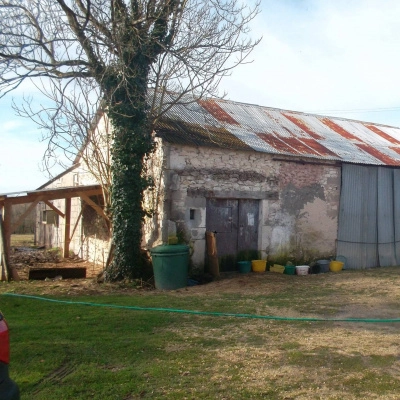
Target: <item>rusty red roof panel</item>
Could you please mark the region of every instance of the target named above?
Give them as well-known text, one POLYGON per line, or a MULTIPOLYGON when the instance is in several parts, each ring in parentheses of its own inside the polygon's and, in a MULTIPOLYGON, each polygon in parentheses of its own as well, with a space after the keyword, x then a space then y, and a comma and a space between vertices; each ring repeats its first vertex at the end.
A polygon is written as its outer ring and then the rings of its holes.
POLYGON ((321 118, 321 121, 330 128, 340 135, 347 139, 352 139, 358 141, 358 138, 354 136, 349 132, 343 128, 339 125, 334 122, 333 120, 326 117, 325 118, 321 118))
POLYGON ((357 144, 357 146, 374 157, 381 161, 386 165, 394 165, 398 164, 398 161, 385 154, 374 148, 363 143, 361 144, 357 144))
POLYGON ((282 141, 284 140, 280 139, 278 135, 269 135, 265 133, 257 133, 257 136, 261 139, 267 143, 272 147, 278 151, 281 152, 299 155, 301 154, 297 149, 291 146, 290 145, 287 141, 282 141))
POLYGON ((400 155, 400 149, 399 147, 395 147, 389 146, 389 150, 390 149, 400 155))
POLYGON ((218 99, 199 101, 188 98, 181 104, 174 104, 165 114, 156 125, 155 131, 171 142, 197 146, 206 146, 262 152, 271 154, 295 156, 372 165, 395 165, 400 167, 400 128, 334 117, 316 115, 218 99))
POLYGON ((364 126, 365 126, 372 131, 386 140, 393 144, 395 144, 400 145, 400 140, 398 140, 389 135, 380 129, 378 127, 371 124, 364 124, 364 126))
POLYGON ((311 137, 317 140, 319 140, 323 138, 317 133, 313 131, 312 130, 306 123, 298 118, 295 117, 286 113, 282 113, 282 115, 283 115, 295 124, 304 131, 308 133, 311 137))
POLYGON ((216 101, 210 100, 199 100, 199 104, 204 108, 213 116, 219 121, 225 123, 227 123, 233 125, 239 125, 237 121, 233 118, 216 103, 216 101))
POLYGON ((316 151, 316 154, 318 154, 322 156, 326 156, 337 157, 337 154, 330 150, 319 142, 312 139, 302 139, 303 142, 307 144, 307 146, 308 146, 316 151))

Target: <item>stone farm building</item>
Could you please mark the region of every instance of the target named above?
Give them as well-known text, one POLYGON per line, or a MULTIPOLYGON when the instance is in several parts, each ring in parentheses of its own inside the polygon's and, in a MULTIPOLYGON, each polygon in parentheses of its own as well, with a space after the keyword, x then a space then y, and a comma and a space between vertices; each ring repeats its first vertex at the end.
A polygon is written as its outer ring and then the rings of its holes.
MULTIPOLYGON (((158 123, 154 132, 157 147, 150 163, 157 187, 146 200, 157 212, 144 223, 143 246, 149 248, 168 241, 174 235, 191 246, 191 265, 194 270, 202 271, 207 262, 206 231, 216 232, 218 253, 222 270, 235 269, 234 256, 256 249, 261 258, 280 260, 315 260, 340 255, 346 257, 346 268, 364 268, 400 264, 400 129, 384 125, 277 109, 223 100, 212 99, 172 107, 158 123)), ((92 207, 82 207, 82 197, 72 199, 70 225, 75 229, 69 245, 70 251, 83 257, 104 264, 107 258, 108 238, 106 226, 92 207)), ((64 219, 45 203, 39 203, 37 239, 50 247, 64 247, 64 219)), ((39 189, 44 190, 91 185, 96 184, 79 156, 75 165, 39 189)), ((53 200, 53 208, 63 209, 65 200, 53 200)), ((98 196, 91 196, 92 203, 102 206, 98 196)), ((99 120, 99 124, 105 123, 104 114, 99 120)))

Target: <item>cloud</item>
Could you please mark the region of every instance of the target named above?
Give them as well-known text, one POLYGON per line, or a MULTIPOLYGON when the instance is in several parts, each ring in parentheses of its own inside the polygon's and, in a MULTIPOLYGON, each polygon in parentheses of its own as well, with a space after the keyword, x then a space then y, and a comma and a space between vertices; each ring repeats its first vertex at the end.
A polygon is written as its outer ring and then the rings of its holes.
POLYGON ((2 131, 4 135, 6 135, 24 126, 24 125, 21 121, 15 120, 11 120, 4 122, 2 126, 2 131))
POLYGON ((0 167, 2 172, 0 182, 0 193, 16 191, 32 190, 44 183, 47 179, 44 173, 40 171, 40 166, 41 156, 44 152, 45 148, 44 144, 37 141, 28 141, 7 135, 7 147, 0 147, 0 167))
MULTIPOLYGON (((298 110, 316 110, 380 108, 400 106, 398 95, 400 88, 398 73, 400 69, 400 32, 398 28, 398 15, 400 15, 400 2, 389 0, 384 2, 376 0, 357 1, 341 0, 330 1, 318 0, 289 1, 263 0, 263 12, 255 22, 253 32, 255 37, 263 36, 263 40, 253 54, 254 63, 239 68, 223 84, 223 88, 229 92, 229 98, 268 106, 298 110)), ((377 118, 377 114, 370 116, 377 118)))
MULTIPOLYGON (((47 141, 41 141, 41 132, 35 124, 29 119, 15 116, 10 104, 5 102, 5 97, 0 101, 0 120, 5 122, 2 123, 0 149, 0 166, 1 170, 0 181, 0 193, 6 193, 20 191, 33 190, 45 183, 49 178, 49 173, 42 170, 42 158, 45 153, 47 146, 47 141)), ((56 166, 50 171, 53 176, 63 171, 61 166, 56 166)), ((69 164, 69 160, 62 160, 66 163, 69 164)))
POLYGON ((40 141, 40 132, 34 124, 28 119, 15 116, 9 102, 7 104, 4 97, 1 102, 0 115, 0 119, 5 122, 2 123, 0 153, 0 167, 2 172, 0 178, 0 193, 19 191, 32 190, 46 182, 47 176, 40 169, 41 160, 46 148, 46 144, 40 141))

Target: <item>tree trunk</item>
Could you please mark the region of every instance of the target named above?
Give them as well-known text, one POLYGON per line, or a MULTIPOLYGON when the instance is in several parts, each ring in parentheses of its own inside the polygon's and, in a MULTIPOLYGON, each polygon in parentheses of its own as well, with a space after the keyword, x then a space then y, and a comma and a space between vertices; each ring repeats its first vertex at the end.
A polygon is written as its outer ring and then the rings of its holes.
POLYGON ((113 260, 107 271, 107 277, 111 280, 118 280, 126 278, 138 278, 142 277, 141 247, 144 212, 142 208, 143 191, 151 185, 143 170, 145 156, 153 150, 153 142, 147 116, 145 99, 146 93, 146 85, 131 85, 128 93, 128 89, 119 89, 118 93, 114 93, 113 100, 114 105, 109 106, 109 113, 113 127, 112 164, 112 182, 111 195, 114 254, 113 260), (136 97, 137 101, 133 106, 129 100, 136 97), (137 93, 137 96, 132 96, 132 93, 137 93))

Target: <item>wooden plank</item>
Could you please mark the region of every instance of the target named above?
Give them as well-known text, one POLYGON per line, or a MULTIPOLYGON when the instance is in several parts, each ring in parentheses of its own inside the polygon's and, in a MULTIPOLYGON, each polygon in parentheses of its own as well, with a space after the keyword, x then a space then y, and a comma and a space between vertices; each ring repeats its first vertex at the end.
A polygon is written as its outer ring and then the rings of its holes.
POLYGON ((44 200, 50 201, 51 200, 64 199, 68 198, 79 197, 79 193, 84 193, 88 196, 97 195, 102 194, 101 185, 92 185, 90 186, 86 186, 67 188, 49 189, 33 192, 28 192, 26 196, 10 197, 3 196, 0 200, 0 202, 4 203, 9 202, 12 204, 21 204, 30 203, 35 201, 37 197, 42 196, 44 200))
POLYGON ((6 246, 4 231, 3 227, 2 214, 0 214, 0 280, 3 281, 8 281, 9 279, 9 269, 7 260, 6 255, 6 251, 5 244, 6 246))
POLYGON ((69 252, 71 239, 70 234, 71 214, 71 199, 66 197, 65 202, 65 214, 64 245, 64 252, 63 256, 64 258, 68 258, 69 256, 69 252))
POLYGON ((11 217, 12 205, 9 201, 5 201, 2 214, 3 230, 2 229, 3 241, 3 248, 4 252, 2 261, 5 266, 6 276, 7 274, 6 278, 9 282, 11 276, 9 267, 8 263, 9 261, 11 241, 11 217))
POLYGON ((74 226, 73 230, 71 234, 71 241, 73 237, 78 225, 80 220, 82 216, 83 211, 83 207, 81 207, 81 209, 74 226))
POLYGON ((214 277, 220 277, 219 266, 217 248, 216 237, 215 233, 207 231, 206 234, 206 243, 208 259, 210 272, 214 277))
POLYGON ((65 268, 61 267, 55 268, 31 268, 29 271, 28 279, 37 280, 45 280, 46 278, 53 279, 56 277, 60 276, 64 279, 73 279, 86 278, 86 267, 75 267, 65 268))
POLYGON ((1 266, 1 271, 0 269, 1 274, 0 279, 2 281, 9 281, 8 265, 6 259, 4 251, 1 256, 0 262, 1 266))
POLYGON ((108 217, 105 214, 102 208, 94 202, 84 193, 79 193, 79 195, 81 198, 83 200, 90 206, 101 216, 107 221, 108 221, 108 217))
POLYGON ((44 200, 44 203, 58 214, 60 217, 65 218, 65 214, 51 203, 50 201, 46 200, 44 200))

